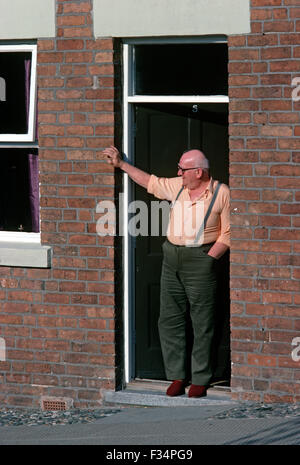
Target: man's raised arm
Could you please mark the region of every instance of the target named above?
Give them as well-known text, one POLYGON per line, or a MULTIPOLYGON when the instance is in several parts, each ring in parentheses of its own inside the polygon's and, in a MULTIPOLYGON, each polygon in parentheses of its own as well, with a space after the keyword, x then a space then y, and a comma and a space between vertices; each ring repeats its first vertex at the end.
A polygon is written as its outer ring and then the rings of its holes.
POLYGON ((148 184, 150 179, 150 174, 149 174, 130 164, 123 160, 122 159, 120 153, 116 147, 111 146, 102 151, 107 158, 107 162, 112 165, 116 168, 120 168, 122 170, 127 173, 132 180, 141 186, 147 189, 148 184))

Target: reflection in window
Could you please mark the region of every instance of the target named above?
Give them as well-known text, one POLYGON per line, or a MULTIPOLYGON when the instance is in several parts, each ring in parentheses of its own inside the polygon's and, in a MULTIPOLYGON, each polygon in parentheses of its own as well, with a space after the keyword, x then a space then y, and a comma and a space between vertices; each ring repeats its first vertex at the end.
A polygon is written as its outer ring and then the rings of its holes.
POLYGON ((185 44, 135 45, 135 94, 140 95, 227 95, 228 91, 228 86, 226 77, 228 74, 227 68, 228 56, 227 44, 221 43, 213 43, 208 44, 185 44))
POLYGON ((0 174, 0 230, 8 231, 35 232, 39 232, 39 203, 38 180, 38 159, 37 150, 31 149, 6 149, 2 148, 0 152, 1 167, 0 174))
POLYGON ((30 85, 30 73, 31 53, 14 52, 6 52, 4 53, 0 53, 0 72, 1 78, 5 81, 6 87, 5 99, 0 98, 0 133, 5 134, 26 134, 28 130, 28 109, 27 107, 29 100, 28 94, 30 85))
POLYGON ((34 137, 36 132, 33 128, 36 102, 35 87, 36 71, 35 67, 36 59, 36 45, 0 45, 0 161, 1 165, 0 174, 0 231, 39 232, 39 193, 38 170, 38 152, 34 145, 34 137), (33 141, 32 147, 24 148, 24 142, 33 141))

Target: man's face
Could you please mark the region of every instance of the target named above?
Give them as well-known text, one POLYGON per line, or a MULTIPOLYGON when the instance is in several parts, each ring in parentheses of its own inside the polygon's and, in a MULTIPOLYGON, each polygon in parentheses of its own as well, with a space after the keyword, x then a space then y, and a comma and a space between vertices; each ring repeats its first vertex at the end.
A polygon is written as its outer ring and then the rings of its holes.
POLYGON ((197 166, 194 160, 193 159, 182 156, 179 161, 178 166, 178 170, 177 175, 182 177, 182 182, 183 186, 189 188, 193 188, 198 187, 199 183, 199 180, 201 176, 201 168, 197 168, 197 166))

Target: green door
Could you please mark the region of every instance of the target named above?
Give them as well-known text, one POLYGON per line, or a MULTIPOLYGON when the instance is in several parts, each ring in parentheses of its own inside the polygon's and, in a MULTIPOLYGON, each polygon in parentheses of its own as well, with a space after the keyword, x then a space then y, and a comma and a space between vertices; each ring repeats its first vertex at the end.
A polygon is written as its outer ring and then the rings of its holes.
MULTIPOLYGON (((222 104, 140 104, 135 107, 136 128, 135 147, 135 162, 136 166, 147 172, 160 176, 173 177, 177 176, 177 163, 183 151, 192 148, 201 148, 210 160, 212 176, 222 182, 228 183, 228 141, 227 106, 222 104)), ((136 236, 135 251, 135 328, 136 334, 135 361, 135 374, 136 378, 155 379, 165 379, 157 325, 159 312, 160 276, 162 260, 162 244, 165 239, 164 235, 154 236, 136 236)), ((229 309, 229 301, 227 289, 228 271, 226 264, 229 258, 224 257, 224 275, 221 280, 223 287, 221 303, 222 310, 218 312, 219 318, 217 325, 218 342, 216 346, 216 368, 217 376, 224 377, 229 371, 230 364, 229 355, 229 325, 228 321, 229 309)), ((145 189, 135 185, 135 199, 146 202, 150 213, 150 202, 157 199, 147 193, 145 189)))

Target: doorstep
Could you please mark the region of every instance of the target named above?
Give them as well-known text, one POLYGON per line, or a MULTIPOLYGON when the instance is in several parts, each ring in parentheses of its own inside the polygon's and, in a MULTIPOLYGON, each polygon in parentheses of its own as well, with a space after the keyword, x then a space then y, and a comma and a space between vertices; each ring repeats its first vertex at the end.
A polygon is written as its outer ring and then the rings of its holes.
POLYGON ((118 391, 103 391, 103 400, 105 405, 119 405, 146 406, 158 407, 185 406, 234 405, 237 403, 232 400, 229 387, 214 386, 209 388, 207 392, 207 396, 202 398, 189 398, 187 394, 188 392, 188 387, 186 390, 186 394, 178 397, 170 397, 165 394, 167 388, 170 382, 166 381, 138 380, 134 380, 127 384, 125 389, 118 391))

